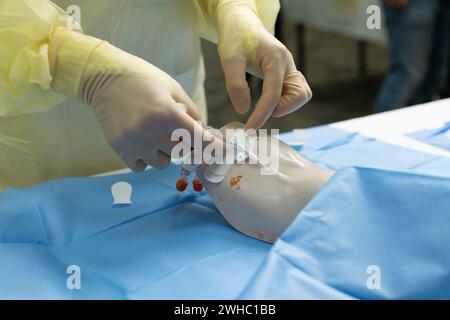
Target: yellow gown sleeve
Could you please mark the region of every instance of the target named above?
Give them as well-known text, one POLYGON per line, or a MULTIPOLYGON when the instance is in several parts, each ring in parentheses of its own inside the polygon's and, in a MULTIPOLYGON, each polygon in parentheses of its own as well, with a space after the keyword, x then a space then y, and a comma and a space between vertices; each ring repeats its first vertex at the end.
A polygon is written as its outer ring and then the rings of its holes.
MULTIPOLYGON (((220 0, 193 0, 196 19, 196 28, 199 35, 203 38, 216 43, 218 38, 216 25, 214 21, 214 9, 220 0)), ((279 0, 221 0, 227 2, 236 2, 237 5, 240 2, 250 3, 256 10, 259 17, 268 31, 274 33, 275 24, 280 8, 279 0)))
POLYGON ((66 98, 51 89, 52 79, 49 60, 49 43, 53 32, 57 26, 67 27, 69 23, 74 27, 74 22, 64 11, 48 0, 0 0, 0 116, 4 117, 8 116, 45 111, 52 108, 66 98))

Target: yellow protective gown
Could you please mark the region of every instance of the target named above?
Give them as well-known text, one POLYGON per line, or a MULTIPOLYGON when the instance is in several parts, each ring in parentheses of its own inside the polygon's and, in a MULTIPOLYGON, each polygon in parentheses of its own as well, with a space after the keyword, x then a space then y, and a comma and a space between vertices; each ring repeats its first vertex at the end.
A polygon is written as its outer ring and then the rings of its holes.
MULTIPOLYGON (((48 61, 49 39, 56 26, 67 27, 69 22, 65 9, 75 4, 80 10, 81 25, 84 33, 107 41, 121 49, 146 60, 168 73, 180 83, 196 104, 206 120, 206 104, 203 85, 205 75, 199 40, 201 36, 213 41, 217 38, 211 12, 211 4, 216 0, 58 0, 51 2, 47 0, 0 0, 0 190, 9 187, 22 187, 55 178, 92 175, 121 168, 124 166, 118 157, 110 148, 104 138, 94 112, 87 106, 78 101, 57 94, 51 89, 52 79, 48 61)), ((279 6, 278 0, 256 0, 258 13, 268 29, 272 31, 279 6)))

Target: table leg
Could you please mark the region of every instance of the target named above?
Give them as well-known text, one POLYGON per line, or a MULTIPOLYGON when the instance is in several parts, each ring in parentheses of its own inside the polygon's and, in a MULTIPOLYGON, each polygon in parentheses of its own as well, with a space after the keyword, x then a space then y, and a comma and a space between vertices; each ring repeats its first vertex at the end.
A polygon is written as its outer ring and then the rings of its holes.
POLYGON ((306 78, 306 38, 305 40, 306 32, 306 26, 303 24, 297 24, 296 28, 297 38, 297 66, 300 71, 301 71, 306 78))
POLYGON ((366 79, 368 74, 367 65, 367 42, 359 39, 358 44, 358 75, 361 80, 362 80, 366 79))

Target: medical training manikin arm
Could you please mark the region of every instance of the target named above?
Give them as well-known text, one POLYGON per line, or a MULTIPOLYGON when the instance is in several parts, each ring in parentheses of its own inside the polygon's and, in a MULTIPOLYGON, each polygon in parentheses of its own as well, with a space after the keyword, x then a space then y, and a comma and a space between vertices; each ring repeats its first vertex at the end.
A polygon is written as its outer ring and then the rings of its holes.
POLYGON ((235 153, 234 163, 206 165, 199 166, 197 170, 197 176, 219 210, 228 222, 239 231, 247 235, 264 241, 273 243, 282 234, 308 203, 327 182, 335 172, 319 167, 289 146, 281 141, 275 136, 269 136, 267 140, 262 136, 248 135, 239 131, 244 125, 237 123, 231 123, 220 130, 234 146, 246 151, 248 158, 244 160, 235 153), (230 131, 232 135, 226 133, 230 128, 238 131, 230 131), (268 149, 261 148, 265 145, 268 149))

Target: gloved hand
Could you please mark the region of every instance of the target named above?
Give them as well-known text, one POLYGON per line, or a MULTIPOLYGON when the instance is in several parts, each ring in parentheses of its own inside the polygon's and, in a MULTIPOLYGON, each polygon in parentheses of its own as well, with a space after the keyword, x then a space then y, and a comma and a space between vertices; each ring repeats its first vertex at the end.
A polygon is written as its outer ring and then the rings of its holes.
POLYGON ((53 87, 67 96, 81 99, 93 108, 98 118, 105 136, 110 145, 128 167, 135 171, 143 171, 148 164, 159 169, 170 165, 170 154, 177 141, 171 141, 172 134, 175 129, 188 129, 193 140, 195 134, 204 134, 213 139, 197 120, 201 120, 192 101, 177 82, 163 71, 143 60, 120 50, 106 42, 74 32, 59 27, 50 41, 50 62, 51 72, 54 78, 53 87), (176 104, 184 104, 187 108, 187 112, 180 109, 176 104))
POLYGON ((312 96, 311 90, 304 77, 296 68, 292 55, 285 46, 266 30, 258 15, 254 0, 217 0, 213 10, 219 35, 218 48, 226 80, 227 89, 232 102, 237 112, 245 113, 250 109, 251 101, 250 89, 246 81, 246 70, 252 74, 264 79, 262 95, 257 103, 254 111, 247 122, 246 127, 257 129, 265 123, 270 116, 279 117, 286 115, 298 109, 310 100, 312 96))

